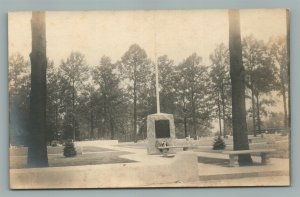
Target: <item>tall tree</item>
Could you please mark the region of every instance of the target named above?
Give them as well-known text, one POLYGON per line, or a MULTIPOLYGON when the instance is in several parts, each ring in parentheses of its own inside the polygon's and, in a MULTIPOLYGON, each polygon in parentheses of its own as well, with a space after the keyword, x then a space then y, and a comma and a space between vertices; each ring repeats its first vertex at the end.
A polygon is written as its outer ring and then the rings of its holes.
POLYGON ((260 106, 264 103, 260 102, 260 94, 267 94, 273 90, 274 90, 276 81, 275 76, 276 70, 269 52, 268 52, 266 44, 261 40, 257 40, 252 35, 244 38, 242 43, 243 47, 243 61, 246 71, 246 86, 250 89, 251 93, 251 101, 252 105, 251 110, 253 126, 253 132, 255 137, 257 129, 260 134, 261 132, 261 123, 262 125, 260 114, 260 106))
POLYGON ((218 45, 213 54, 210 55, 210 59, 212 63, 212 68, 209 74, 212 80, 212 92, 213 98, 216 102, 217 108, 217 112, 219 121, 220 137, 222 134, 222 128, 221 119, 223 119, 223 134, 225 137, 226 133, 226 129, 227 117, 232 115, 231 114, 231 98, 230 100, 231 94, 231 88, 229 70, 229 52, 228 50, 223 43, 219 45, 218 45))
POLYGON ((47 115, 47 133, 46 138, 47 136, 47 141, 50 142, 55 139, 57 140, 58 135, 58 131, 59 123, 58 125, 59 119, 59 109, 60 98, 61 96, 59 90, 59 86, 58 82, 59 82, 58 74, 55 68, 54 67, 54 62, 49 60, 48 59, 47 68, 47 111, 46 109, 47 115))
POLYGON ((137 109, 138 102, 140 102, 139 97, 147 88, 147 84, 149 84, 149 76, 151 76, 150 67, 150 62, 144 49, 142 49, 138 44, 134 44, 130 46, 128 51, 123 55, 119 64, 120 72, 121 70, 123 81, 124 79, 124 85, 127 81, 127 88, 128 92, 132 95, 133 107, 133 128, 134 140, 136 143, 137 139, 138 114, 137 109))
MULTIPOLYGON (((65 120, 69 120, 68 124, 72 125, 72 119, 66 118, 66 114, 71 115, 72 91, 72 86, 63 74, 62 70, 58 67, 54 66, 53 62, 49 61, 48 60, 47 77, 47 126, 49 131, 52 131, 52 136, 47 136, 57 140, 69 135, 62 135, 66 127, 62 124, 67 122, 65 120)), ((73 138, 72 132, 72 128, 71 131, 70 138, 73 138)))
POLYGON ((286 39, 283 37, 279 37, 272 42, 271 47, 271 54, 277 65, 279 65, 279 70, 278 75, 277 77, 279 82, 278 87, 279 92, 282 97, 283 106, 284 114, 284 128, 288 128, 288 105, 289 99, 288 101, 289 85, 289 57, 286 39))
POLYGON ((257 134, 256 129, 257 131, 256 116, 257 112, 256 111, 256 107, 255 96, 253 79, 254 75, 254 71, 257 67, 261 65, 263 60, 265 48, 261 40, 260 42, 257 40, 251 35, 244 38, 242 43, 243 53, 243 62, 246 69, 246 83, 251 92, 251 108, 253 131, 254 136, 258 135, 257 134))
MULTIPOLYGON (((88 78, 88 67, 85 60, 84 55, 78 52, 72 52, 65 62, 63 60, 60 66, 61 73, 62 75, 70 86, 71 88, 70 92, 71 96, 71 108, 69 112, 72 116, 73 140, 76 140, 76 114, 78 98, 78 92, 83 86, 84 80, 85 82, 88 78)), ((81 135, 79 134, 78 138, 81 135)))
MULTIPOLYGON (((232 108, 233 130, 233 136, 234 150, 248 150, 249 148, 247 129, 246 117, 245 96, 245 71, 242 60, 242 50, 240 28, 240 15, 239 10, 233 10, 228 10, 229 20, 229 41, 230 63, 230 73, 232 88, 232 108)), ((238 156, 238 161, 240 165, 244 165, 252 163, 252 159, 250 154, 247 154, 238 156)))
POLYGON ((210 126, 210 107, 207 94, 208 86, 208 78, 207 67, 201 64, 202 58, 194 53, 186 59, 176 67, 176 79, 177 83, 174 85, 176 90, 176 94, 178 111, 180 113, 179 117, 184 117, 183 121, 184 125, 185 134, 187 134, 187 127, 188 120, 189 118, 192 126, 190 134, 194 138, 199 135, 203 134, 197 131, 197 130, 201 131, 210 126))
POLYGON ((174 84, 178 81, 175 81, 174 76, 175 68, 174 61, 170 59, 169 59, 167 55, 163 55, 165 56, 160 56, 157 61, 159 74, 160 95, 160 99, 161 111, 165 113, 169 113, 174 114, 175 112, 175 108, 174 104, 175 100, 175 93, 174 84))
POLYGON ((258 132, 261 133, 261 127, 262 123, 261 118, 261 111, 264 104, 266 104, 270 105, 274 103, 272 99, 262 99, 261 96, 263 94, 268 94, 273 90, 275 90, 276 80, 275 75, 275 70, 272 65, 268 64, 265 64, 261 67, 259 67, 254 70, 253 71, 253 75, 252 80, 254 95, 255 95, 256 105, 255 110, 256 108, 257 126, 258 132))
POLYGON ((9 115, 10 129, 9 127, 10 135, 10 145, 27 145, 27 139, 29 123, 29 117, 30 83, 30 63, 24 59, 24 57, 19 54, 14 54, 9 57, 9 71, 8 75, 9 83, 9 115))
POLYGON ((26 84, 26 79, 29 74, 30 70, 30 67, 29 62, 24 59, 25 58, 18 53, 16 54, 14 54, 9 57, 9 71, 8 76, 9 88, 9 92, 11 96, 12 96, 17 93, 20 87, 26 84))
POLYGON ((31 21, 32 39, 32 51, 30 55, 31 65, 31 81, 30 104, 30 131, 28 151, 28 162, 27 160, 28 167, 47 167, 48 165, 47 147, 46 140, 46 100, 47 96, 46 73, 47 64, 46 49, 46 36, 45 32, 46 28, 45 23, 45 12, 33 12, 31 21))
POLYGON ((120 80, 116 73, 116 65, 112 63, 110 58, 106 56, 103 56, 100 61, 100 63, 93 71, 93 77, 94 83, 100 86, 96 93, 98 95, 100 106, 102 112, 101 114, 103 119, 103 123, 105 127, 107 127, 109 132, 108 135, 111 139, 116 139, 117 133, 119 126, 118 124, 121 113, 122 115, 123 93, 119 86, 120 80))
MULTIPOLYGON (((93 139, 95 138, 95 131, 94 133, 95 127, 95 108, 97 107, 96 103, 98 98, 96 94, 96 89, 94 85, 92 84, 86 84, 84 89, 81 91, 81 95, 79 96, 78 103, 79 103, 78 110, 79 117, 78 118, 81 124, 80 123, 81 127, 82 128, 89 131, 85 133, 86 138, 93 139), (83 125, 89 125, 85 127, 83 125)), ((81 131, 81 135, 83 134, 81 131)))

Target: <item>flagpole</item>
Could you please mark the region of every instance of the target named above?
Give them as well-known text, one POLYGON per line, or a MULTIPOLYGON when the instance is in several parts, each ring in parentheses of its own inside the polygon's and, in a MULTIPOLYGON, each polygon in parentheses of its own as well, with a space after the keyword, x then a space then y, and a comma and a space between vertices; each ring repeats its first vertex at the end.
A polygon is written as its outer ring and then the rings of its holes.
POLYGON ((160 108, 159 93, 159 86, 158 71, 158 62, 156 62, 155 66, 156 80, 156 101, 157 109, 157 113, 160 113, 160 108))

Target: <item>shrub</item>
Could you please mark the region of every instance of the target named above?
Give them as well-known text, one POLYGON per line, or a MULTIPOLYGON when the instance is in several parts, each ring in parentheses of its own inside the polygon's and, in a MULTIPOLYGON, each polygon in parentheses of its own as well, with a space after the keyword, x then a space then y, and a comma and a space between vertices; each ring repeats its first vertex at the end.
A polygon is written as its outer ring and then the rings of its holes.
POLYGON ((63 153, 65 157, 73 157, 77 155, 77 154, 74 144, 71 140, 69 140, 65 143, 64 152, 65 153, 63 153))
POLYGON ((215 139, 213 145, 213 150, 224 150, 226 146, 226 145, 223 139, 219 136, 216 138, 215 139))

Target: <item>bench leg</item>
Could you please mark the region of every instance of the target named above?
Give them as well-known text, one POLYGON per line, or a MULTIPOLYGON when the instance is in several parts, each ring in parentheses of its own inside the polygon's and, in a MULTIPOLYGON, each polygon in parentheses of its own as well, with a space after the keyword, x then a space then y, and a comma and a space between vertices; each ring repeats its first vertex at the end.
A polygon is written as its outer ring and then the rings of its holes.
POLYGON ((234 167, 238 166, 238 161, 237 163, 236 155, 229 155, 229 165, 230 167, 234 167))
POLYGON ((265 165, 269 163, 270 163, 269 157, 268 153, 261 153, 261 164, 265 165))

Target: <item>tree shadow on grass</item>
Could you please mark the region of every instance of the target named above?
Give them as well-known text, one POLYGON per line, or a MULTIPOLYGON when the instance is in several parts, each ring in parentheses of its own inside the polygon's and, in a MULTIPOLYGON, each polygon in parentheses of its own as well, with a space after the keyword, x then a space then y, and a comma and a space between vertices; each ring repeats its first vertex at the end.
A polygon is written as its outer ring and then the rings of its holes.
POLYGON ((49 159, 49 166, 51 167, 72 166, 93 165, 107 164, 124 163, 132 163, 136 162, 136 161, 119 157, 119 156, 123 155, 130 154, 129 152, 117 151, 113 152, 106 153, 104 152, 98 153, 84 154, 80 154, 74 157, 67 157, 69 158, 62 156, 50 156, 49 159))
POLYGON ((198 163, 209 164, 213 165, 224 166, 224 167, 229 165, 229 160, 227 159, 214 158, 204 157, 198 157, 198 163))
MULTIPOLYGON (((58 147, 56 148, 51 148, 51 153, 48 152, 49 167, 75 166, 90 165, 110 164, 123 163, 132 163, 136 162, 136 161, 120 157, 122 155, 127 155, 132 153, 124 151, 117 151, 115 150, 96 147, 84 147, 84 154, 79 153, 74 157, 63 157, 63 147, 58 147)), ((15 151, 10 158, 10 169, 18 169, 27 168, 27 150, 20 149, 19 151, 15 151)))
MULTIPOLYGON (((113 151, 112 149, 102 148, 103 147, 89 146, 82 146, 81 148, 83 152, 98 152, 113 151)), ((12 156, 27 156, 27 147, 20 147, 18 148, 10 149, 9 153, 11 157, 12 156)), ((62 154, 63 152, 64 146, 59 146, 53 147, 49 146, 48 145, 47 150, 48 155, 55 154, 62 154)), ((76 149, 79 149, 79 147, 76 147, 76 149)))
MULTIPOLYGON (((198 163, 200 163, 214 165, 225 167, 229 167, 229 159, 216 158, 204 157, 199 156, 198 159, 198 163)), ((254 162, 252 164, 248 165, 243 165, 239 167, 254 166, 258 166, 262 165, 262 164, 254 162)))

